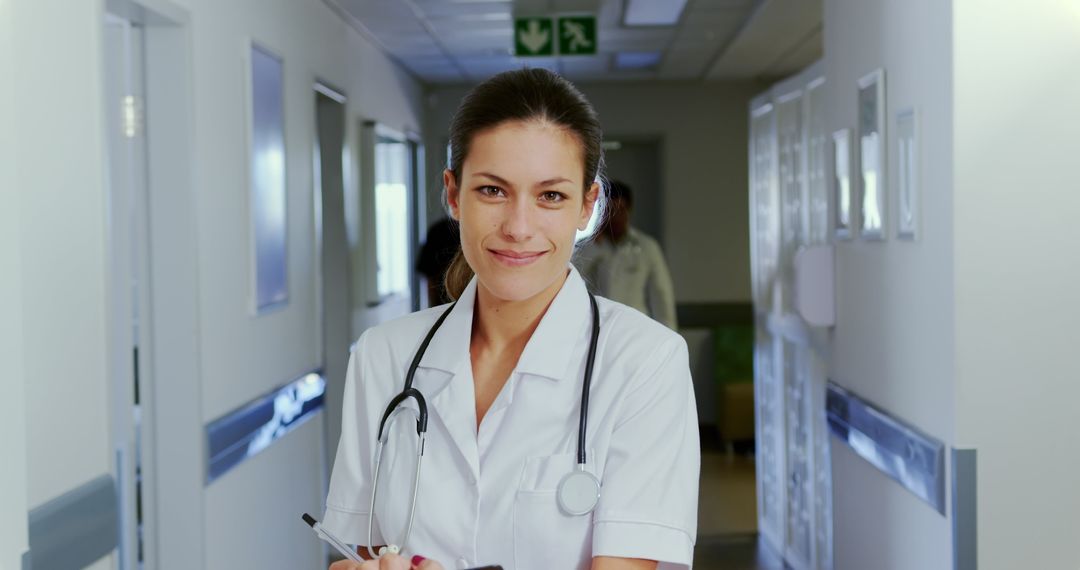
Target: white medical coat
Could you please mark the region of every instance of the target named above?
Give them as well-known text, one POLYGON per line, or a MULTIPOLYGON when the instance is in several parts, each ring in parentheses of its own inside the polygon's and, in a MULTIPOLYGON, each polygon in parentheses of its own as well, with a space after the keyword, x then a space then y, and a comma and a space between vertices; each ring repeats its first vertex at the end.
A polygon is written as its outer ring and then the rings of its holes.
MULTIPOLYGON (((432 340, 415 374, 414 384, 426 397, 429 419, 414 527, 406 551, 440 561, 448 567, 500 564, 507 570, 588 568, 594 555, 656 559, 661 569, 690 568, 695 539, 700 457, 697 416, 685 342, 679 335, 627 306, 598 297, 601 325, 590 397, 586 444, 588 469, 602 480, 601 500, 592 514, 574 517, 560 512, 554 493, 561 478, 575 468, 583 374, 591 329, 591 311, 585 283, 573 269, 535 331, 508 380, 477 429, 474 389, 469 348, 476 287, 475 277, 432 340)), ((366 544, 376 433, 387 403, 402 389, 406 370, 426 333, 447 306, 422 311, 369 329, 360 337, 351 354, 344 393, 342 433, 333 470, 323 525, 349 543, 366 544)), ((415 469, 416 424, 407 418, 396 424, 384 453, 373 532, 375 544, 399 541, 406 525, 415 469)))
POLYGON ((676 304, 673 282, 661 248, 655 239, 631 227, 625 237, 616 245, 607 240, 590 240, 575 255, 574 263, 584 277, 600 294, 641 311, 672 329, 677 330, 676 304))

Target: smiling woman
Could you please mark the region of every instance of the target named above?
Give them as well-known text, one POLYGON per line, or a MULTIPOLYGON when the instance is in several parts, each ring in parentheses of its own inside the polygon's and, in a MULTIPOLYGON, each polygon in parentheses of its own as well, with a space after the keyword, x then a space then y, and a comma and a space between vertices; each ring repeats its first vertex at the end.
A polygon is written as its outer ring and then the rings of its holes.
MULTIPOLYGON (((546 289, 561 287, 567 265, 574 250, 576 232, 587 227, 600 186, 596 181, 586 186, 581 169, 580 143, 565 128, 540 119, 510 121, 481 131, 473 136, 469 159, 459 168, 460 178, 450 168, 443 174, 451 216, 460 222, 463 259, 478 276, 482 284, 498 298, 509 300, 526 300, 546 289)), ((458 296, 468 283, 449 284, 450 295, 458 296)))
MULTIPOLYGON (((505 204, 522 206, 524 198, 562 213, 562 219, 568 223, 576 213, 584 220, 572 220, 577 230, 586 230, 601 188, 599 181, 603 166, 602 129, 596 113, 578 90, 561 78, 544 70, 525 70, 495 76, 468 94, 455 115, 450 128, 451 162, 444 175, 447 202, 452 216, 461 222, 461 188, 490 193, 485 198, 506 200, 505 204), (472 153, 473 147, 480 147, 480 152, 472 153), (466 156, 471 158, 466 169, 466 156)), ((458 297, 474 274, 476 263, 483 263, 477 251, 463 243, 462 252, 454 261, 447 275, 446 286, 453 299, 458 297)), ((559 245, 558 255, 552 256, 547 268, 557 267, 560 257, 564 268, 574 250, 572 243, 559 245)), ((462 237, 473 231, 462 227, 462 237)), ((513 253, 515 248, 502 248, 513 253)), ((466 196, 466 206, 472 201, 466 196)))
MULTIPOLYGON (((587 568, 613 570, 688 568, 693 554, 700 459, 696 411, 685 343, 680 336, 632 308, 592 295, 571 262, 577 233, 587 228, 601 190, 601 127, 593 108, 572 85, 549 71, 528 69, 500 74, 478 86, 465 98, 451 125, 451 161, 444 174, 446 204, 460 231, 461 247, 446 281, 456 303, 426 310, 367 330, 354 346, 346 382, 342 435, 331 481, 324 527, 374 557, 379 545, 461 568, 497 563, 507 570, 587 568), (395 422, 402 415, 416 421, 395 422)), ((361 565, 343 560, 331 568, 409 568, 407 558, 387 556, 361 565)), ((415 568, 439 568, 429 560, 415 568)))

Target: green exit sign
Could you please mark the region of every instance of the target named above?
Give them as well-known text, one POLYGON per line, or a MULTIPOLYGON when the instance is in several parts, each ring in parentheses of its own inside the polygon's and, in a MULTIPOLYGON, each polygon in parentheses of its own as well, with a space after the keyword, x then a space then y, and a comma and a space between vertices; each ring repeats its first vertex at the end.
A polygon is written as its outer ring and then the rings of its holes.
POLYGON ((596 16, 566 16, 558 18, 559 44, 559 55, 593 55, 597 53, 596 16))
POLYGON ((522 57, 549 57, 555 55, 558 45, 558 54, 563 56, 592 55, 597 54, 597 29, 595 14, 553 17, 525 17, 515 18, 514 31, 515 55, 522 57))
POLYGON ((529 57, 550 56, 554 55, 555 40, 552 19, 546 18, 526 17, 528 18, 516 18, 514 27, 515 55, 522 57, 529 57))

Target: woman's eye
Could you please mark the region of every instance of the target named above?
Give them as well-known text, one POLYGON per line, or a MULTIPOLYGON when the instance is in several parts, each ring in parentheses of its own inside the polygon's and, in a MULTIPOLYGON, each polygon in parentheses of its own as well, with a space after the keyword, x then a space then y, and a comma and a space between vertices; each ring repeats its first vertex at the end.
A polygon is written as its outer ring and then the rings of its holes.
POLYGON ((566 199, 565 195, 559 192, 552 191, 548 191, 541 194, 541 200, 545 202, 556 203, 560 202, 566 199))
POLYGON ((483 186, 478 188, 478 191, 483 195, 487 197, 498 197, 502 194, 502 190, 500 188, 493 186, 483 186))

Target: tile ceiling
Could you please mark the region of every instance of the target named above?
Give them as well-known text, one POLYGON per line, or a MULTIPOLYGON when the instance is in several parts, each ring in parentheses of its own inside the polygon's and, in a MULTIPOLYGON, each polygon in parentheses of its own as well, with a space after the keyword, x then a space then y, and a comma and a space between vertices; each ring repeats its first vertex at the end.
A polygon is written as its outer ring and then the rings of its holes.
MULTIPOLYGON (((822 0, 688 0, 678 23, 672 26, 624 26, 623 13, 627 0, 326 0, 394 59, 427 84, 473 83, 501 71, 528 66, 550 68, 576 81, 717 80, 747 78, 774 78, 793 73, 820 58, 822 51, 822 0), (538 58, 513 56, 513 17, 585 13, 597 15, 597 55, 538 58), (658 52, 658 64, 642 69, 619 69, 615 63, 617 53, 658 52)), ((634 0, 639 1, 666 2, 673 0, 634 0)))

